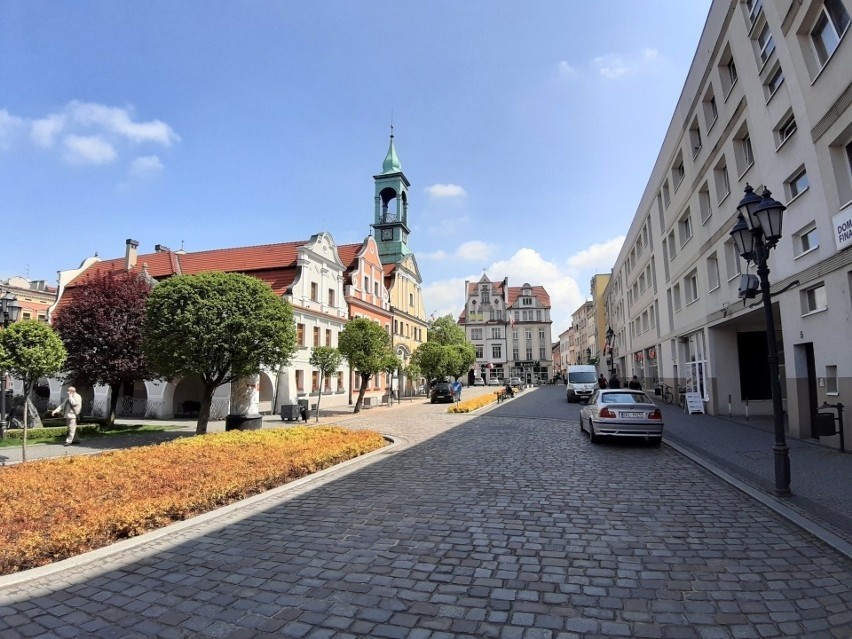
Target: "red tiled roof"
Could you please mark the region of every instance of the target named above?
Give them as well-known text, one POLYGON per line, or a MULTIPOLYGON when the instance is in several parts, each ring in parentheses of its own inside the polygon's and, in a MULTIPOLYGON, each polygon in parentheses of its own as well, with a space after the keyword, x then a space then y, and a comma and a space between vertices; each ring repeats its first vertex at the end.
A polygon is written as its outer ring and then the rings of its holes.
POLYGON ((356 244, 339 245, 337 249, 340 259, 346 269, 347 273, 355 267, 358 255, 364 247, 364 242, 356 244))
MULTIPOLYGON (((533 295, 543 307, 549 307, 551 306, 549 294, 546 291, 542 286, 532 286, 531 289, 533 295)), ((523 291, 523 287, 508 287, 508 307, 512 308, 523 291)))
MULTIPOLYGON (((298 247, 305 245, 306 241, 209 250, 190 253, 177 253, 166 251, 138 255, 136 265, 131 271, 140 273, 146 264, 148 273, 157 280, 179 273, 190 274, 213 271, 250 273, 270 283, 277 292, 283 292, 295 277, 295 272, 286 276, 284 270, 295 270, 298 247), (269 274, 261 273, 268 270, 269 274)), ((125 257, 95 263, 69 283, 68 287, 78 286, 98 274, 125 270, 125 257)))

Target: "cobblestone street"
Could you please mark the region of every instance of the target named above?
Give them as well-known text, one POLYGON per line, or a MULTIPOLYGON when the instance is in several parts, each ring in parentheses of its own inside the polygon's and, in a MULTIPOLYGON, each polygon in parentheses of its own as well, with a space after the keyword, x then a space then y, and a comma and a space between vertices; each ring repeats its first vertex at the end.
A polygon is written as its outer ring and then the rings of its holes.
POLYGON ((555 639, 606 637, 710 638, 821 637, 838 639, 852 637, 852 566, 846 558, 671 449, 632 444, 591 445, 573 421, 445 414, 445 407, 418 403, 383 412, 369 411, 347 421, 345 426, 374 428, 398 439, 394 447, 209 516, 128 542, 124 549, 64 563, 61 569, 27 581, 0 581, 0 635, 4 637, 141 637, 448 638, 555 639))

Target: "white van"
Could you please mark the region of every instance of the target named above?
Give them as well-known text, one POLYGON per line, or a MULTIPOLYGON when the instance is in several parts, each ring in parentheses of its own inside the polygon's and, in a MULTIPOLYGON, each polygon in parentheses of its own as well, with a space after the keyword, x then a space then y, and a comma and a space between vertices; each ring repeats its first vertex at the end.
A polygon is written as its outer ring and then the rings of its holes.
POLYGON ((566 393, 568 402, 587 401, 598 387, 597 384, 597 372, 595 366, 589 365, 576 365, 567 367, 566 376, 566 393))

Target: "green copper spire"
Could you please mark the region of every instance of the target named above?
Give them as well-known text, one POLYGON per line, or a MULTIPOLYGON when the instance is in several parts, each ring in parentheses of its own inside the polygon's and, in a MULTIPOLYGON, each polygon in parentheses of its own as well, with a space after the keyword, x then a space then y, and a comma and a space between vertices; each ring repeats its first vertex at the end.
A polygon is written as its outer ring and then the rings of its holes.
POLYGON ((394 144, 393 125, 391 125, 390 145, 389 146, 388 152, 382 166, 382 174, 396 173, 402 171, 401 164, 397 155, 394 144))

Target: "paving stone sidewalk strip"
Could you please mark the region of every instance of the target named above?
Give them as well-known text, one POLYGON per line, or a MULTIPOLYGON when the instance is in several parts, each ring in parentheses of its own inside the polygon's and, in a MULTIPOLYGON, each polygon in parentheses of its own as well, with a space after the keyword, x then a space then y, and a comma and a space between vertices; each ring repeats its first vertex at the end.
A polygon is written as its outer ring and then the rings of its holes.
MULTIPOLYGON (((39 572, 0 578, 0 637, 330 637, 557 639, 604 637, 722 638, 803 637, 840 639, 852 637, 852 560, 670 447, 592 446, 573 421, 502 416, 498 410, 455 416, 419 401, 347 418, 346 426, 377 429, 398 439, 395 446, 217 512, 39 572)), ((529 401, 548 389, 531 389, 509 403, 529 401)))

